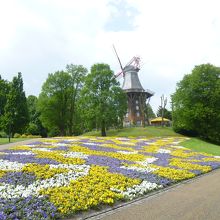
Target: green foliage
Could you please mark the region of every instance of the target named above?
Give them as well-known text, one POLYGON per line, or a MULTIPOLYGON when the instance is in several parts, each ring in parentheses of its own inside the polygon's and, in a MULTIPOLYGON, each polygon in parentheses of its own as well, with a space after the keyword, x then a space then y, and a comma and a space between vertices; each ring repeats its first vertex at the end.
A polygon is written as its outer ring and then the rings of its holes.
POLYGON ((21 133, 25 130, 26 125, 27 125, 29 120, 28 115, 28 111, 26 98, 25 93, 23 89, 23 82, 21 73, 18 73, 18 76, 14 77, 12 81, 9 85, 9 91, 6 97, 7 101, 4 108, 4 117, 3 122, 4 126, 4 130, 8 132, 9 127, 10 129, 13 137, 14 132, 21 133))
POLYGON ((193 69, 192 73, 184 76, 183 80, 178 83, 176 91, 172 96, 173 110, 173 124, 175 131, 186 134, 197 135, 204 139, 209 140, 213 142, 220 143, 220 101, 220 68, 214 66, 210 64, 202 64, 204 65, 197 66, 193 69))
POLYGON ((0 131, 0 138, 7 138, 8 135, 6 135, 8 134, 3 131, 0 131))
POLYGON ((83 66, 77 66, 72 64, 67 66, 66 71, 58 71, 53 74, 49 74, 47 80, 43 85, 41 93, 39 97, 38 104, 38 109, 41 114, 40 119, 44 127, 48 129, 50 136, 63 135, 72 135, 74 132, 74 128, 77 127, 75 121, 81 111, 76 107, 78 106, 79 92, 81 89, 85 75, 87 71, 83 66))
POLYGON ((38 107, 41 114, 40 118, 42 122, 43 125, 49 130, 56 128, 59 130, 61 135, 65 135, 66 132, 67 116, 68 105, 69 93, 70 82, 71 78, 69 74, 63 71, 58 71, 53 74, 49 74, 47 79, 45 83, 43 84, 42 91, 39 97, 38 107))
POLYGON ((27 99, 27 103, 29 115, 29 119, 30 119, 29 123, 26 129, 26 133, 28 133, 34 135, 40 135, 44 137, 48 136, 47 135, 46 129, 43 126, 40 120, 40 113, 37 109, 37 105, 38 99, 36 96, 30 95, 27 99))
POLYGON ((66 70, 69 75, 71 76, 70 87, 70 93, 69 110, 68 125, 67 123, 68 129, 68 134, 70 135, 75 134, 77 135, 83 132, 82 127, 83 129, 81 118, 81 111, 79 103, 80 97, 80 93, 84 83, 85 77, 87 73, 88 72, 86 68, 81 65, 75 65, 71 64, 66 66, 66 70))
POLYGON ((91 71, 86 78, 84 87, 81 94, 81 108, 83 113, 85 125, 88 129, 95 128, 101 128, 102 136, 106 136, 106 128, 113 126, 119 126, 122 124, 123 118, 126 112, 127 107, 126 104, 126 99, 125 95, 120 87, 119 83, 116 80, 112 71, 109 66, 110 65, 104 64, 96 64, 91 67, 91 71))
POLYGON ((148 103, 147 103, 144 111, 147 119, 150 120, 148 119, 155 118, 155 113, 154 113, 152 108, 150 104, 148 103))
POLYGON ((5 80, 1 78, 1 74, 0 77, 0 129, 3 129, 4 125, 4 118, 5 108, 4 110, 7 100, 7 95, 9 91, 9 82, 8 82, 5 80))
POLYGON ((33 123, 29 123, 27 128, 26 131, 27 133, 35 135, 33 134, 39 134, 39 130, 37 125, 33 123))
POLYGON ((15 133, 13 137, 16 138, 20 138, 21 136, 21 134, 17 133, 15 133))
MULTIPOLYGON (((172 120, 172 112, 168 110, 165 108, 164 109, 164 118, 166 118, 170 120, 172 120)), ((157 112, 157 117, 162 117, 162 109, 160 105, 157 112)))

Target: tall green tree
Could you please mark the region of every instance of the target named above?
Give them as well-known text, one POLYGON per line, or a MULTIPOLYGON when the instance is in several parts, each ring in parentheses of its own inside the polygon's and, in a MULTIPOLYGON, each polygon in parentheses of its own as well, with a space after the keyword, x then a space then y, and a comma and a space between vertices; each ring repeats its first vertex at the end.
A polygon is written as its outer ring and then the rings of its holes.
POLYGON ((40 119, 44 127, 48 129, 51 135, 70 135, 78 133, 80 126, 76 123, 82 123, 78 119, 81 113, 78 107, 79 94, 83 84, 84 78, 87 72, 86 68, 80 65, 79 66, 71 64, 66 66, 66 71, 58 71, 52 74, 49 74, 47 79, 45 83, 43 84, 41 93, 39 97, 38 104, 38 109, 40 113, 40 119))
POLYGON ((29 123, 26 129, 27 134, 40 135, 46 138, 47 134, 46 130, 43 126, 40 120, 40 113, 37 109, 37 105, 38 99, 37 97, 33 95, 29 95, 27 99, 27 103, 29 115, 29 123))
POLYGON ((195 66, 191 74, 185 75, 183 79, 178 83, 176 91, 172 96, 173 118, 173 124, 175 131, 199 136, 210 141, 220 143, 220 88, 220 68, 214 66, 210 64, 202 64, 204 65, 195 66))
POLYGON ((45 83, 43 84, 41 93, 39 94, 38 109, 41 114, 40 119, 44 127, 45 126, 51 133, 51 135, 66 135, 68 115, 68 106, 69 92, 71 77, 69 74, 63 71, 58 71, 53 74, 49 74, 47 79, 45 83))
POLYGON ((80 110, 78 107, 78 102, 80 98, 80 92, 82 88, 85 77, 87 73, 88 72, 86 68, 81 65, 75 65, 71 64, 66 66, 66 72, 71 76, 69 93, 70 92, 69 96, 70 100, 69 105, 69 113, 68 122, 67 127, 68 125, 68 131, 69 135, 72 135, 74 130, 75 133, 78 133, 79 131, 80 130, 77 122, 80 122, 77 120, 80 116, 80 110))
POLYGON ((9 91, 9 82, 1 78, 1 74, 0 77, 0 130, 3 129, 3 124, 4 118, 5 108, 4 110, 7 100, 7 95, 9 91))
POLYGON ((113 126, 117 126, 121 124, 127 108, 125 95, 120 87, 120 84, 116 80, 114 76, 113 72, 107 64, 96 64, 91 67, 91 71, 86 78, 84 87, 82 91, 82 106, 83 114, 86 120, 87 126, 91 126, 90 128, 94 126, 101 129, 101 135, 106 137, 106 128, 113 126))
POLYGON ((145 107, 144 114, 145 112, 145 115, 148 125, 150 124, 149 120, 153 118, 155 118, 155 113, 154 113, 152 108, 150 104, 148 102, 145 107))
POLYGON ((172 112, 165 108, 162 109, 160 105, 157 111, 157 117, 162 117, 162 113, 163 115, 163 117, 168 119, 171 120, 172 120, 172 112))
POLYGON ((14 77, 12 81, 9 85, 9 91, 7 95, 7 101, 4 110, 5 111, 4 116, 4 127, 5 131, 6 131, 10 130, 11 134, 18 133, 23 133, 29 121, 27 102, 24 90, 23 89, 23 83, 22 74, 18 72, 18 76, 14 77))

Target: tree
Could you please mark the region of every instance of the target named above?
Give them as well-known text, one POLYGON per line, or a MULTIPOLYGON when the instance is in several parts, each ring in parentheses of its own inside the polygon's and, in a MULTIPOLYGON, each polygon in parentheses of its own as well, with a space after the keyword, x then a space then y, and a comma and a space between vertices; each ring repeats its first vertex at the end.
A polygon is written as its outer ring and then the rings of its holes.
POLYGON ((9 136, 11 132, 12 136, 15 133, 23 133, 29 121, 28 111, 26 98, 25 93, 23 89, 23 85, 22 74, 18 72, 18 76, 14 77, 12 81, 9 85, 9 91, 7 95, 7 101, 4 110, 5 111, 4 118, 4 131, 8 131, 9 128, 9 136))
POLYGON ((151 106, 149 103, 147 103, 145 108, 144 112, 146 116, 146 118, 148 125, 150 124, 149 121, 151 118, 155 118, 155 115, 151 106))
MULTIPOLYGON (((72 131, 80 127, 76 124, 76 120, 81 113, 78 109, 78 103, 80 91, 82 87, 84 78, 87 71, 83 66, 79 65, 79 66, 71 64, 66 67, 67 71, 58 71, 53 74, 49 74, 47 79, 45 83, 43 84, 41 93, 39 97, 38 104, 38 109, 41 114, 40 119, 44 127, 48 129, 51 136, 58 135, 65 135, 67 134, 72 135, 73 133, 77 133, 80 131, 72 131)), ((77 123, 81 123, 79 120, 77 123)))
POLYGON ((37 111, 37 106, 38 98, 36 96, 32 95, 29 95, 27 99, 27 103, 29 115, 29 123, 27 127, 26 132, 29 134, 38 135, 42 135, 40 136, 46 137, 47 135, 46 129, 43 126, 40 120, 40 113, 41 112, 37 111))
POLYGON ((165 108, 163 110, 160 105, 157 111, 157 117, 162 117, 162 113, 163 115, 163 117, 168 119, 171 120, 172 120, 172 112, 165 108))
POLYGON ((4 118, 5 108, 4 110, 7 100, 7 95, 9 91, 9 82, 8 82, 5 80, 1 78, 1 74, 0 77, 0 130, 3 129, 3 124, 4 118))
POLYGON ((71 77, 69 74, 63 71, 58 71, 53 74, 49 74, 47 79, 45 83, 43 84, 41 93, 39 94, 38 109, 41 112, 40 119, 42 123, 49 131, 58 131, 58 133, 56 132, 51 135, 66 135, 67 126, 68 112, 68 106, 69 92, 71 77))
POLYGON ((81 65, 77 65, 69 64, 71 65, 67 65, 66 68, 67 73, 69 73, 71 77, 70 86, 70 95, 69 114, 68 127, 69 131, 69 135, 71 135, 73 134, 73 130, 75 130, 75 132, 80 130, 78 126, 77 125, 77 118, 79 118, 80 113, 78 107, 77 109, 78 105, 77 103, 80 97, 80 92, 82 88, 84 80, 85 77, 87 73, 87 69, 81 65))
POLYGON ((197 135, 205 139, 209 140, 213 142, 220 143, 220 122, 219 124, 220 118, 220 68, 214 66, 210 64, 202 64, 204 65, 195 66, 191 74, 185 75, 183 79, 178 83, 176 91, 172 96, 173 122, 174 130, 178 132, 186 134, 197 135))
POLYGON ((82 97, 81 104, 84 110, 83 112, 85 119, 87 127, 94 127, 101 128, 101 135, 106 137, 106 128, 113 126, 118 126, 121 124, 127 108, 126 103, 126 97, 115 78, 113 72, 107 64, 96 64, 91 67, 91 71, 86 78, 84 87, 82 91, 82 97))

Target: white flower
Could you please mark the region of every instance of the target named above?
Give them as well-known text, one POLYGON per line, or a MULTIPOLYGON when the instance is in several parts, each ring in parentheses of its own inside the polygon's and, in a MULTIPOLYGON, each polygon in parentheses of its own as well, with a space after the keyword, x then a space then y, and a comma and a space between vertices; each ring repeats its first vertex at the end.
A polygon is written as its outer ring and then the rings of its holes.
POLYGON ((34 150, 38 151, 51 152, 51 149, 47 148, 34 148, 34 150))
POLYGON ((87 159, 88 157, 89 156, 81 152, 69 152, 65 154, 62 154, 63 156, 73 158, 78 158, 87 159))
POLYGON ((135 143, 123 141, 123 142, 119 144, 124 145, 129 145, 134 146, 135 144, 135 143))
POLYGON ((167 154, 171 153, 171 151, 166 149, 162 149, 162 148, 158 150, 157 153, 163 153, 167 154))
POLYGON ((158 158, 152 157, 151 158, 147 158, 143 161, 137 161, 136 163, 140 164, 141 165, 146 166, 151 163, 156 162, 154 161, 158 160, 158 158))
POLYGON ((30 152, 15 152, 9 153, 7 154, 14 155, 35 155, 35 154, 29 151, 30 152))
POLYGON ((181 146, 171 146, 174 148, 183 149, 187 149, 185 147, 181 146))
POLYGON ((121 191, 117 189, 111 188, 112 191, 117 192, 121 192, 122 195, 126 198, 130 200, 131 200, 138 196, 143 195, 150 191, 164 187, 161 185, 157 185, 159 184, 148 182, 149 181, 144 181, 139 185, 135 185, 129 188, 128 187, 126 191, 121 191))
POLYGON ((26 165, 21 163, 16 162, 12 162, 7 160, 4 160, 0 159, 0 170, 4 170, 6 171, 8 170, 19 171, 26 165))
POLYGON ((115 138, 116 140, 125 141, 129 141, 131 139, 125 138, 115 138))
POLYGON ((214 156, 214 158, 220 158, 220 156, 214 156))
POLYGON ((121 168, 129 170, 132 170, 142 172, 149 172, 147 173, 152 172, 158 169, 158 168, 147 167, 143 168, 134 166, 125 167, 127 166, 123 166, 119 167, 121 168))
POLYGON ((182 142, 183 141, 173 141, 172 144, 178 144, 182 142))
POLYGON ((69 146, 71 144, 63 143, 52 143, 53 146, 59 146, 57 147, 62 146, 69 146))
MULTIPOLYGON (((15 185, 6 184, 0 185, 0 192, 1 198, 10 198, 27 197, 31 195, 39 195, 39 191, 42 189, 54 187, 66 186, 69 185, 71 180, 75 180, 80 177, 87 175, 89 171, 90 167, 89 165, 72 165, 73 167, 70 165, 67 165, 70 170, 68 173, 57 174, 51 178, 43 180, 38 180, 26 187, 25 187, 21 185, 13 186, 15 185)), ((58 165, 50 165, 50 167, 60 166, 58 165)))
POLYGON ((86 142, 82 144, 86 145, 101 145, 98 143, 88 142, 86 142))
POLYGON ((137 154, 139 152, 135 151, 116 151, 119 153, 128 155, 131 154, 137 154))

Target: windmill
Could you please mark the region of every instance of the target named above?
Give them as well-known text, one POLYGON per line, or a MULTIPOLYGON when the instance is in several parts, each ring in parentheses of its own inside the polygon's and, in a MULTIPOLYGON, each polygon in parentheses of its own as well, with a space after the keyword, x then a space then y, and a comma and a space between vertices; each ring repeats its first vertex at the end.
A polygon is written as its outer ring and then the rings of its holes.
POLYGON ((123 68, 121 61, 115 48, 113 44, 113 47, 120 66, 121 70, 118 74, 115 75, 116 79, 123 75, 123 83, 122 88, 125 93, 126 93, 128 106, 126 115, 124 119, 124 126, 135 125, 140 125, 145 126, 145 116, 144 111, 147 99, 148 99, 155 94, 152 91, 148 90, 144 90, 144 89, 141 84, 138 75, 138 73, 140 69, 140 57, 136 56, 134 56, 123 68))

